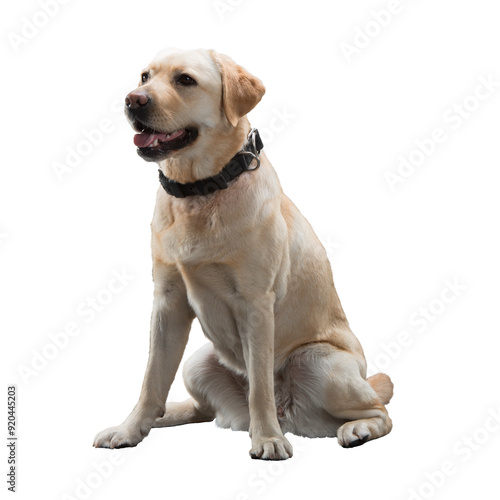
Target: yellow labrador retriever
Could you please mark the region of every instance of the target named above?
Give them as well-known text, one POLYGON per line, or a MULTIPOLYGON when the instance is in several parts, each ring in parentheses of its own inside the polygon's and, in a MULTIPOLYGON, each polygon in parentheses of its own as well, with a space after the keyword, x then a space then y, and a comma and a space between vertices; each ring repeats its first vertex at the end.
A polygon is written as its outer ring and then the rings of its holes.
POLYGON ((253 458, 284 459, 292 456, 292 447, 283 434, 289 432, 306 437, 337 437, 342 447, 353 447, 391 432, 392 424, 385 407, 394 391, 389 377, 381 373, 366 379, 366 363, 361 345, 352 333, 336 292, 326 252, 308 222, 283 192, 276 173, 263 152, 258 132, 251 130, 246 114, 260 101, 265 91, 262 82, 226 56, 208 50, 162 51, 142 73, 140 85, 126 97, 125 112, 136 133, 134 140, 142 159, 159 163, 160 183, 152 225, 153 274, 155 291, 151 326, 149 358, 139 401, 124 423, 98 433, 93 446, 115 448, 137 445, 154 428, 215 420, 220 427, 249 431, 252 444, 250 453, 253 458), (210 342, 186 362, 183 373, 186 386, 192 398, 180 403, 165 403, 186 346, 192 321, 196 316, 210 342))

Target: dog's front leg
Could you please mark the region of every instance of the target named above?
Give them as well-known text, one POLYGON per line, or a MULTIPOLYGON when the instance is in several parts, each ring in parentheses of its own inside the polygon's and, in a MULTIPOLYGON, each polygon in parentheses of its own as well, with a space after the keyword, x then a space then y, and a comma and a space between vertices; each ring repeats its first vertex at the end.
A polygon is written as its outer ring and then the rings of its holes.
POLYGON ((94 441, 94 447, 117 448, 135 446, 149 433, 156 418, 163 416, 165 409, 165 401, 179 365, 187 342, 190 328, 194 314, 188 303, 184 284, 176 268, 163 266, 159 269, 157 265, 154 274, 156 288, 151 322, 150 349, 148 362, 139 400, 131 413, 121 425, 109 428, 97 434, 94 441))
POLYGON ((256 303, 250 304, 248 313, 244 315, 244 324, 242 328, 242 342, 249 382, 250 435, 252 440, 252 447, 250 451, 251 457, 270 460, 283 460, 292 456, 292 447, 283 434, 278 421, 274 391, 274 294, 270 294, 256 303))

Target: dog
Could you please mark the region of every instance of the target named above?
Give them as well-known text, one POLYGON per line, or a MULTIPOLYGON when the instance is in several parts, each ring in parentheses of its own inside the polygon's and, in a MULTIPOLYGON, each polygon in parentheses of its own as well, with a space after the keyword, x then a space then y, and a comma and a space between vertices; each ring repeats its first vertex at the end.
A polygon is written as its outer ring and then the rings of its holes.
POLYGON ((360 344, 350 328, 334 286, 330 264, 325 251, 308 222, 281 189, 278 177, 262 149, 262 141, 245 116, 258 104, 266 91, 261 81, 228 57, 211 50, 166 50, 159 53, 141 75, 140 85, 125 98, 125 113, 136 133, 134 140, 138 153, 144 160, 158 163, 160 179, 152 225, 152 245, 154 297, 150 337, 150 352, 139 401, 122 424, 97 433, 94 447, 115 448, 136 446, 153 428, 216 420, 220 427, 250 432, 252 458, 280 460, 293 456, 286 432, 308 437, 337 437, 340 445, 349 449, 388 434, 393 426, 385 407, 393 396, 393 384, 388 376, 380 373, 366 379, 366 361, 360 344), (184 363, 183 378, 191 398, 183 402, 165 402, 183 355, 193 318, 197 317, 209 342, 184 363))

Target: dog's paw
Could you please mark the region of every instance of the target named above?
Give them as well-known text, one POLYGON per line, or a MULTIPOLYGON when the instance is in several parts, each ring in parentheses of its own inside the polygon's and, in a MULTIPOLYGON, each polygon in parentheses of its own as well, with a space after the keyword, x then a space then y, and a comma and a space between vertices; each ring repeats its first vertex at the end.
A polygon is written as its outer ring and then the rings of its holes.
POLYGON ((132 428, 122 424, 122 425, 117 426, 106 429, 97 434, 94 440, 93 446, 97 448, 115 448, 134 447, 143 440, 144 436, 141 432, 139 428, 132 428))
POLYGON ((250 450, 250 454, 253 459, 274 460, 284 460, 292 457, 293 453, 292 447, 288 440, 283 436, 279 437, 265 438, 258 438, 252 439, 252 449, 250 450))
POLYGON ((366 423, 358 421, 344 423, 337 431, 338 442, 342 447, 349 448, 359 446, 371 439, 371 433, 366 423))

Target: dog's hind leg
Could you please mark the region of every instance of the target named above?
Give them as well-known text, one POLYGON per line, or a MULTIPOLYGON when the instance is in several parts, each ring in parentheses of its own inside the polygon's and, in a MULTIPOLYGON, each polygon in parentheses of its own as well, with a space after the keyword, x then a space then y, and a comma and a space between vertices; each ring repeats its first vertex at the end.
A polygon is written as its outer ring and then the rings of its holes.
POLYGON ((171 402, 166 404, 165 412, 164 416, 157 419, 156 420, 153 425, 154 428, 163 427, 167 427, 187 424, 192 423, 208 422, 213 420, 216 416, 211 413, 204 413, 198 409, 194 399, 190 398, 182 402, 171 402))
POLYGON ((338 351, 332 353, 324 369, 328 382, 325 386, 325 400, 324 407, 327 412, 338 419, 344 419, 345 423, 337 429, 338 442, 342 446, 348 448, 358 446, 369 440, 379 438, 389 433, 392 427, 392 423, 385 406, 391 399, 393 392, 393 385, 389 377, 384 374, 378 374, 365 380, 365 363, 359 357, 346 352, 338 351))
POLYGON ((185 385, 192 398, 183 402, 166 404, 165 414, 156 420, 153 427, 165 427, 216 420, 217 425, 221 427, 248 431, 250 419, 247 396, 248 392, 248 381, 241 375, 234 373, 221 363, 211 343, 209 343, 198 350, 186 361, 183 371, 185 385))
POLYGON ((352 353, 323 342, 310 344, 298 348, 290 357, 281 374, 286 383, 278 393, 283 400, 284 412, 283 424, 286 429, 299 435, 314 437, 337 436, 339 444, 344 447, 354 447, 383 436, 390 432, 392 425, 385 406, 390 401, 393 391, 392 383, 387 375, 378 374, 366 379, 366 363, 361 353, 352 353))

